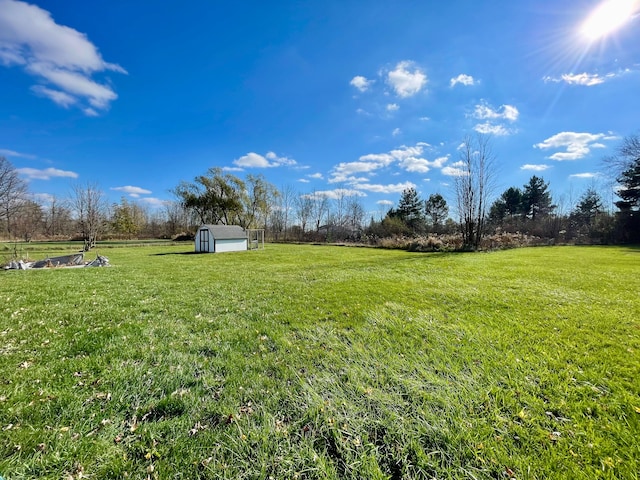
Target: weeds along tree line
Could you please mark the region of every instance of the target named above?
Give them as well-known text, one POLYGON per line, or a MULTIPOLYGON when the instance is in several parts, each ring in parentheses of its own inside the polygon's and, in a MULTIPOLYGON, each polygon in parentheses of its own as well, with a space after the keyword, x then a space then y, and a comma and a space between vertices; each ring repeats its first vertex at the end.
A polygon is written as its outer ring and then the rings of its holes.
POLYGON ((182 181, 173 190, 174 200, 155 210, 124 197, 117 203, 109 204, 104 193, 96 183, 76 184, 66 198, 52 198, 45 203, 37 200, 12 164, 0 156, 0 238, 12 241, 30 241, 34 239, 72 239, 84 241, 86 251, 99 239, 188 238, 203 223, 240 225, 245 228, 261 228, 266 230, 267 238, 274 241, 355 242, 390 247, 434 250, 443 249, 474 249, 536 242, 623 243, 640 242, 640 133, 624 138, 614 156, 603 160, 616 182, 614 208, 607 207, 596 188, 588 188, 573 204, 567 205, 552 198, 547 181, 535 175, 523 186, 512 186, 501 192, 496 191, 496 167, 489 137, 466 137, 461 150, 460 168, 453 185, 453 204, 449 205, 441 193, 434 193, 423 199, 413 187, 403 191, 397 206, 373 214, 366 211, 360 197, 346 189, 323 192, 300 193, 290 184, 278 189, 261 175, 248 175, 242 179, 219 168, 212 168, 190 182, 182 181))

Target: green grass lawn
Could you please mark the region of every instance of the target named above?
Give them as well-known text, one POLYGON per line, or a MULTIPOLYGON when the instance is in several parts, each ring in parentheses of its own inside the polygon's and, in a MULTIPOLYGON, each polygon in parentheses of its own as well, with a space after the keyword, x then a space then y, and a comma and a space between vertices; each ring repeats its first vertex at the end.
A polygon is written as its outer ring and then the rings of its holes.
POLYGON ((548 247, 475 254, 424 254, 346 247, 269 245, 261 251, 206 255, 187 254, 191 245, 97 249, 111 260, 112 268, 0 272, 0 475, 6 479, 201 478, 317 478, 626 479, 640 477, 640 249, 611 247, 548 247))

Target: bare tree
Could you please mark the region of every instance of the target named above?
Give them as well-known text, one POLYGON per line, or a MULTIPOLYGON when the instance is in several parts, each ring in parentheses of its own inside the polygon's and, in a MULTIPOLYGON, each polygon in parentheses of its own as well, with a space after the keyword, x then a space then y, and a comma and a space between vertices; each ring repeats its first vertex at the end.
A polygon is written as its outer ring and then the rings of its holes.
POLYGON ((352 233, 361 230, 363 226, 365 214, 365 210, 359 197, 354 195, 350 197, 347 203, 347 226, 351 229, 352 233))
POLYGON ((70 199, 70 205, 76 217, 78 228, 84 242, 84 246, 83 250, 87 251, 94 247, 98 236, 101 232, 105 224, 105 215, 107 208, 106 201, 103 193, 96 184, 88 183, 85 185, 76 185, 72 187, 72 191, 70 199))
POLYGON ((313 210, 313 201, 310 195, 299 195, 295 200, 295 208, 298 221, 300 225, 303 236, 306 232, 307 226, 311 218, 313 210))
POLYGON ((53 196, 46 207, 43 218, 45 234, 49 237, 55 237, 59 235, 70 235, 72 231, 72 215, 69 209, 60 202, 57 197, 53 196))
POLYGON ((31 200, 26 200, 21 204, 19 209, 11 222, 12 226, 12 231, 16 237, 20 237, 26 242, 30 242, 35 234, 42 230, 43 222, 43 211, 41 205, 31 200))
POLYGON ((287 235, 290 222, 290 213, 292 209, 295 199, 295 190, 293 186, 289 184, 282 186, 280 192, 279 207, 282 211, 283 220, 284 236, 285 242, 287 239, 287 235))
POLYGON ((315 227, 316 232, 319 232, 320 228, 325 220, 329 213, 329 200, 326 194, 321 192, 319 193, 314 191, 310 196, 312 208, 311 213, 315 227))
POLYGON ((240 223, 246 228, 266 228, 267 220, 272 209, 280 194, 276 188, 266 180, 263 175, 247 175, 245 182, 246 186, 246 191, 243 196, 244 202, 244 211, 240 216, 240 223))
POLYGON ((464 248, 474 250, 478 249, 485 231, 485 224, 489 203, 489 199, 495 186, 495 158, 491 149, 490 138, 479 134, 474 137, 467 136, 462 145, 460 156, 461 170, 454 183, 456 197, 464 248))
POLYGON ((182 204, 181 202, 169 202, 165 204, 166 227, 168 236, 172 236, 189 229, 189 213, 182 204))
POLYGON ((27 187, 25 182, 18 176, 18 173, 12 164, 4 157, 0 156, 0 219, 3 223, 7 233, 11 234, 12 217, 17 213, 26 200, 27 187))

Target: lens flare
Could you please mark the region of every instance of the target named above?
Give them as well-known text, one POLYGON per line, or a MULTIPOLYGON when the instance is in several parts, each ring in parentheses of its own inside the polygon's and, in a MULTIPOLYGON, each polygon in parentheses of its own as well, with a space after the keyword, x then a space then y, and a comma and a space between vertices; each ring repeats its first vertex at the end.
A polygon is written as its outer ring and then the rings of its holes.
POLYGON ((606 0, 595 9, 583 23, 580 29, 581 34, 591 41, 594 41, 605 36, 621 27, 632 18, 635 13, 637 13, 640 6, 640 0, 606 0))

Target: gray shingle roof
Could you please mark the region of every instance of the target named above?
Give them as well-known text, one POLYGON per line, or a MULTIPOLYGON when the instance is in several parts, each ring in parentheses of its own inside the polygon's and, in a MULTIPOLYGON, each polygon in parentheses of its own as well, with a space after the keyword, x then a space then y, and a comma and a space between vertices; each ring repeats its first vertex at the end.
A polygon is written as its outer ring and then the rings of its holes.
POLYGON ((242 227, 234 225, 204 225, 199 228, 207 227, 215 239, 246 239, 246 232, 242 227))

